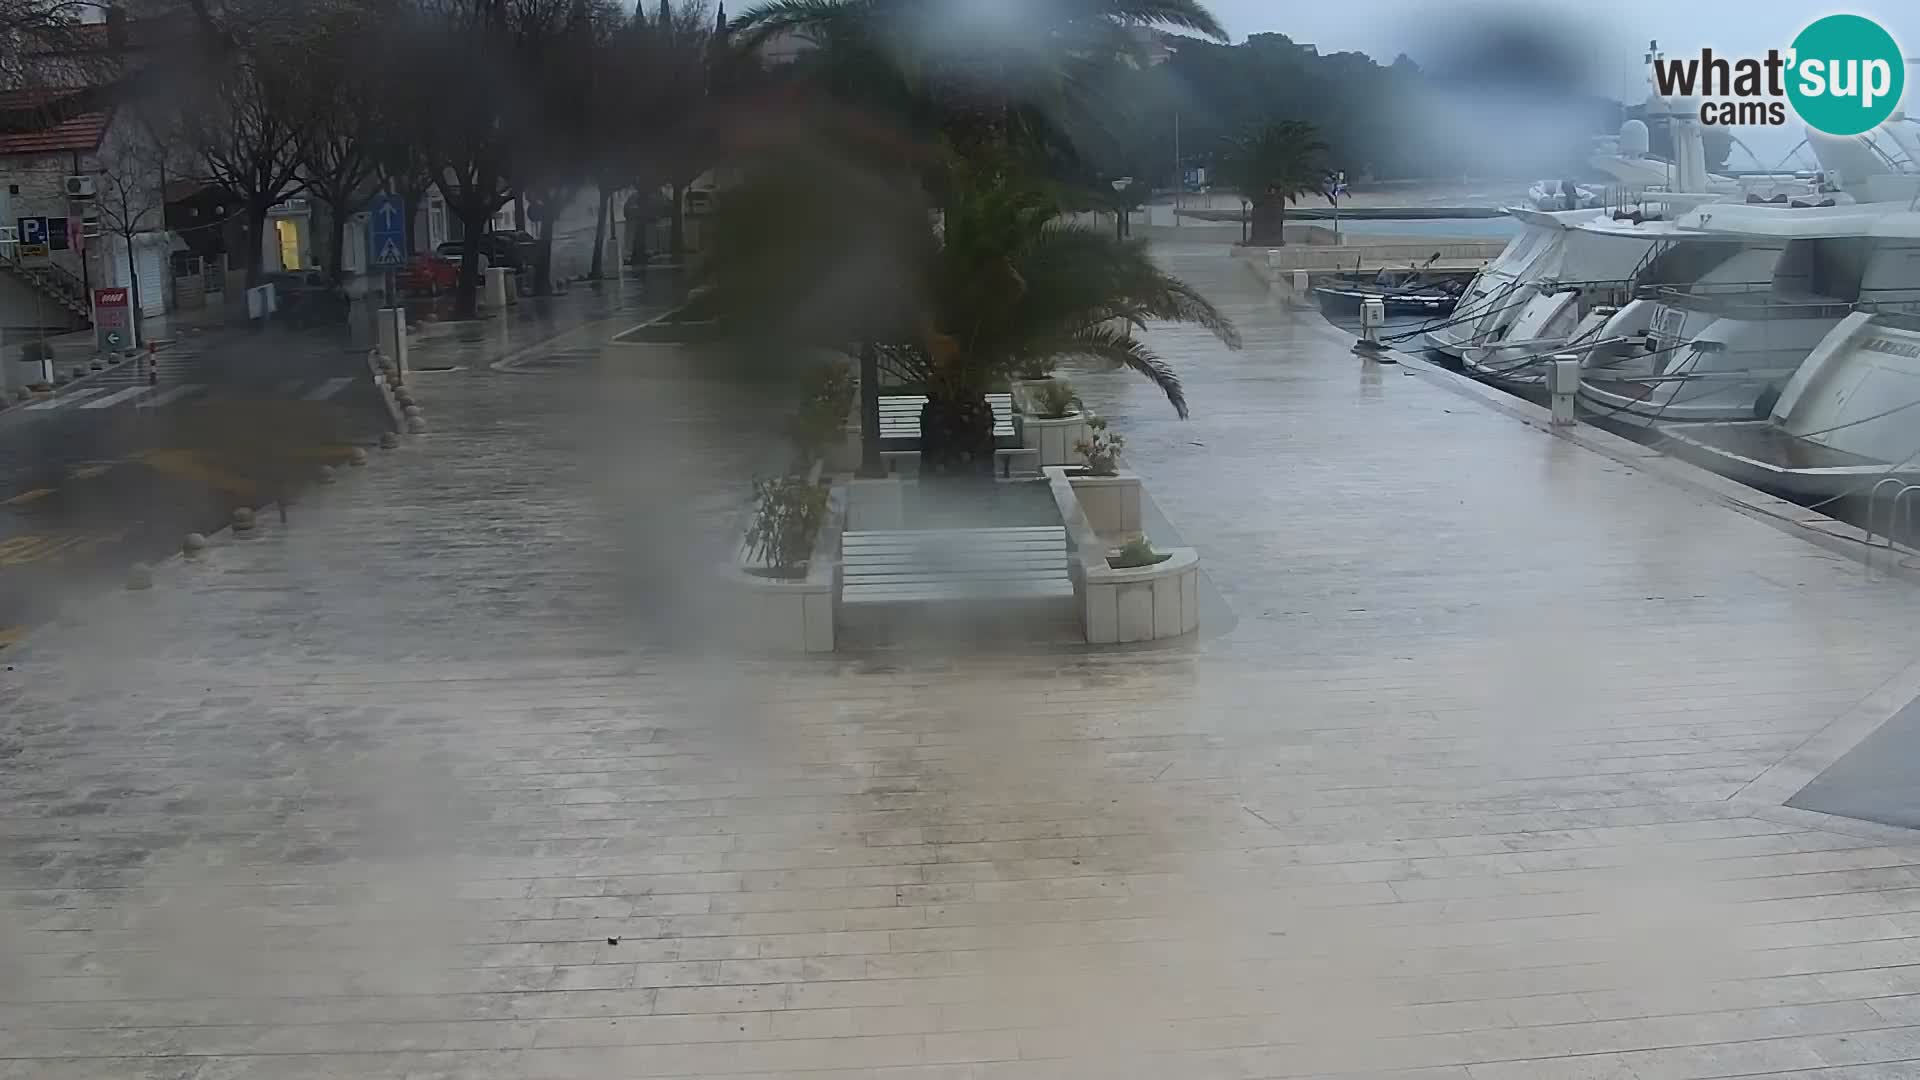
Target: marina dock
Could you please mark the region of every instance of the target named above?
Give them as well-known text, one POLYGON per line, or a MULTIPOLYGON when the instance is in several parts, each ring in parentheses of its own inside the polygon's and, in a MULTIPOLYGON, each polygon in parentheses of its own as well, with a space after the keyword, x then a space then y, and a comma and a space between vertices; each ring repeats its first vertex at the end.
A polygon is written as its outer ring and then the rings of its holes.
POLYGON ((0 710, 15 721, 0 782, 11 846, 0 895, 8 972, 0 1075, 26 1077, 791 1077, 929 1080, 1324 1078, 1435 1080, 1866 1080, 1920 1069, 1920 841, 1910 832, 1786 804, 1920 691, 1920 592, 1834 523, 1590 428, 1554 431, 1537 410, 1423 363, 1362 360, 1319 314, 1277 302, 1246 261, 1199 243, 1160 248, 1167 263, 1237 320, 1246 348, 1231 352, 1202 330, 1151 328, 1146 339, 1185 379, 1191 421, 1137 377, 1071 366, 1062 374, 1127 439, 1126 456, 1234 613, 1197 639, 1155 649, 880 651, 812 661, 744 659, 687 648, 669 624, 749 475, 739 396, 673 373, 670 346, 553 345, 513 372, 479 364, 420 378, 433 431, 302 500, 291 523, 160 568, 151 591, 114 591, 7 651, 0 710))

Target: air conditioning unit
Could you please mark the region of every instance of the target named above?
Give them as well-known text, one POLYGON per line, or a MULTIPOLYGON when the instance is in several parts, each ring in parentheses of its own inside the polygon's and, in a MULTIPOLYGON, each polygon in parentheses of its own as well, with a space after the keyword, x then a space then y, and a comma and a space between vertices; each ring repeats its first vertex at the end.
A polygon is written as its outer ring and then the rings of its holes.
POLYGON ((70 175, 65 178, 65 189, 67 197, 76 199, 94 197, 96 193, 96 179, 93 175, 70 175))

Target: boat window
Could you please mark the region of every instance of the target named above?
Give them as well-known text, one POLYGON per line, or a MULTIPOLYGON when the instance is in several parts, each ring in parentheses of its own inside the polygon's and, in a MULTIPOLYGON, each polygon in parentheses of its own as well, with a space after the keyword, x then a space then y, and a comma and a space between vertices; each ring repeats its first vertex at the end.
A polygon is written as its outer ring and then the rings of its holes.
POLYGON ((1858 300, 1875 310, 1897 312, 1920 309, 1920 247, 1910 246, 1911 242, 1899 244, 1883 240, 1876 248, 1867 267, 1858 300))
POLYGON ((1636 278, 1636 285, 1650 285, 1686 287, 1697 281, 1732 257, 1741 247, 1737 244, 1700 241, 1680 241, 1670 245, 1652 259, 1636 278))
POLYGON ((1816 239, 1811 246, 1808 287, 1810 292, 1820 296, 1846 300, 1859 298, 1863 275, 1872 251, 1873 240, 1867 237, 1841 237, 1816 239))

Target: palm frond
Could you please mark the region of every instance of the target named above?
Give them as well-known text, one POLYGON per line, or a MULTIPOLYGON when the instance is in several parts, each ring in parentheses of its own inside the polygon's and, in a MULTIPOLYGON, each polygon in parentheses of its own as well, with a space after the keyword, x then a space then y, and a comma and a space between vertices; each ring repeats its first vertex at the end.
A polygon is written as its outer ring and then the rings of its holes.
POLYGON ((1103 325, 1083 329, 1054 343, 1056 356, 1091 358, 1131 369, 1151 382, 1162 391, 1181 419, 1189 418, 1189 409, 1180 377, 1172 367, 1130 333, 1103 325))
POLYGON ((873 0, 768 0, 759 6, 734 19, 729 25, 729 32, 746 47, 757 48, 781 33, 797 33, 821 45, 835 36, 846 35, 871 25, 875 5, 873 0))

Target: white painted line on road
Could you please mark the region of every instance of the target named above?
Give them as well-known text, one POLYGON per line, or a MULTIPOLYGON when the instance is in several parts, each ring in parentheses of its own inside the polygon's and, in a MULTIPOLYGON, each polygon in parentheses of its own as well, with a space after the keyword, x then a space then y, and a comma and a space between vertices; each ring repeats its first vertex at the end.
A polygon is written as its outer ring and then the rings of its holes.
POLYGON ((27 406, 30 411, 41 411, 55 409, 71 404, 76 403, 105 392, 105 387, 86 388, 61 397, 27 406))
POLYGON ((104 397, 81 405, 81 409, 98 409, 110 407, 128 399, 149 391, 151 387, 143 385, 136 385, 115 392, 104 397))
POLYGON ((154 397, 142 400, 136 403, 135 408, 152 408, 169 404, 183 397, 203 389, 202 384, 185 384, 170 389, 154 397))
POLYGON ((283 397, 288 397, 295 393, 305 382, 301 379, 289 379, 281 382, 275 389, 276 394, 283 397))
POLYGON ((353 382, 351 377, 335 377, 327 380, 317 388, 305 395, 305 400, 312 401, 321 401, 326 400, 334 396, 353 382))

